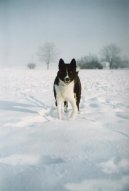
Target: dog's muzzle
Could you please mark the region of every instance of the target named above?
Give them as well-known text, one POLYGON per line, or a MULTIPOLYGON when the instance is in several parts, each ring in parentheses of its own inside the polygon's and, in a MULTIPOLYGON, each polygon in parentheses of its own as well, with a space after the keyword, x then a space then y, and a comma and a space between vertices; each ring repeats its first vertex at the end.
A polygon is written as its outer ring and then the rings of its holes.
POLYGON ((64 78, 64 80, 65 84, 69 84, 70 83, 70 79, 71 78, 68 77, 64 78))

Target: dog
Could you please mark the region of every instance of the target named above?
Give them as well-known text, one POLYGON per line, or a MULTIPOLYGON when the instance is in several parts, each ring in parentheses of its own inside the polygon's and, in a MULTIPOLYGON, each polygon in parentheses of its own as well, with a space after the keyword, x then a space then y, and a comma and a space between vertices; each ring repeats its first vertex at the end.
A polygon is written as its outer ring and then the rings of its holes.
POLYGON ((71 117, 73 120, 76 116, 79 110, 79 106, 81 97, 81 85, 80 78, 79 78, 75 59, 72 59, 70 63, 68 64, 64 63, 64 59, 63 61, 62 57, 59 61, 59 66, 58 64, 59 69, 57 73, 57 75, 54 81, 54 91, 55 103, 57 107, 58 115, 59 119, 62 119, 62 105, 64 105, 64 111, 67 111, 68 107, 68 102, 70 102, 72 109, 71 117))

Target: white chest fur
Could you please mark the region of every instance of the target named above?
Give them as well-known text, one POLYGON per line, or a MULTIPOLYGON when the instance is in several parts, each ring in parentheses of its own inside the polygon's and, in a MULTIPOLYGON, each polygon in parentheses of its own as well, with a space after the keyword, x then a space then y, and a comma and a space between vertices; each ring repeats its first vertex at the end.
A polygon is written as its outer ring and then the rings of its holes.
POLYGON ((67 85, 62 81, 60 79, 59 84, 60 85, 55 85, 56 93, 57 95, 57 99, 62 99, 62 101, 72 101, 74 98, 74 81, 73 81, 69 84, 67 85))

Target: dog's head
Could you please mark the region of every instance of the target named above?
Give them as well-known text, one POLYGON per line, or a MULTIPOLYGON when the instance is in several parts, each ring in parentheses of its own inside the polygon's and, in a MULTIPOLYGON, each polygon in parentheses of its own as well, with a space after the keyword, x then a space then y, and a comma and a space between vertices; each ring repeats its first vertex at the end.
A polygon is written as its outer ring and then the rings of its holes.
POLYGON ((65 83, 67 85, 75 79, 78 73, 76 70, 76 60, 74 59, 73 58, 69 64, 64 63, 63 59, 60 59, 59 62, 59 68, 58 75, 59 79, 65 83))

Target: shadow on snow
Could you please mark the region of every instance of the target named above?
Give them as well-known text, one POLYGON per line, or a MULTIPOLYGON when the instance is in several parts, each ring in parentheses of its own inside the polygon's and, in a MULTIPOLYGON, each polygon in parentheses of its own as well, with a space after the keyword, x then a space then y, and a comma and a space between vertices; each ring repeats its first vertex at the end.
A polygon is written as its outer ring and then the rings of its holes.
POLYGON ((34 113, 38 113, 35 111, 28 108, 32 107, 36 107, 34 105, 28 104, 20 103, 9 101, 0 101, 0 110, 16 111, 21 112, 34 113))

